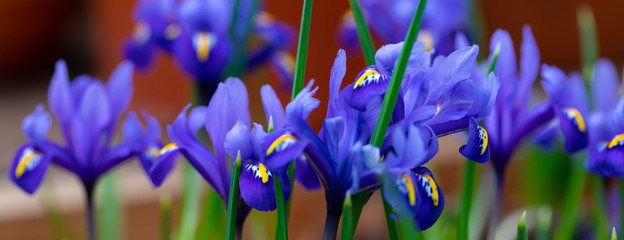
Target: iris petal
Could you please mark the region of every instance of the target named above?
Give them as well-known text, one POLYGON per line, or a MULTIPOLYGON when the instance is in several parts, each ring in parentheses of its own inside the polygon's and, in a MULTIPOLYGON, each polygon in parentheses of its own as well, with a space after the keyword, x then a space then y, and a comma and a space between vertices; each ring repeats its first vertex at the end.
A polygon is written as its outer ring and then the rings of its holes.
POLYGON ((478 125, 474 119, 469 119, 470 131, 468 141, 466 145, 460 147, 459 152, 464 156, 469 159, 479 163, 484 163, 488 161, 490 157, 489 145, 489 141, 487 131, 482 127, 478 125))
POLYGON ((555 110, 555 111, 560 123, 561 128, 564 135, 565 139, 564 149, 568 152, 573 152, 577 151, 586 147, 588 143, 587 128, 585 121, 583 117, 578 110, 570 107, 565 107, 555 110))
MULTIPOLYGON (((262 211, 272 211, 276 209, 275 191, 274 184, 274 177, 271 171, 266 166, 261 163, 254 163, 248 161, 242 164, 241 168, 240 183, 240 189, 241 195, 246 204, 255 209, 262 211)), ((283 188, 284 194, 284 202, 290 197, 290 188, 286 187, 283 188)))
POLYGON ((8 170, 9 177, 12 181, 29 194, 33 194, 38 188, 43 180, 51 161, 51 156, 41 152, 34 147, 31 143, 26 143, 19 148, 8 170))

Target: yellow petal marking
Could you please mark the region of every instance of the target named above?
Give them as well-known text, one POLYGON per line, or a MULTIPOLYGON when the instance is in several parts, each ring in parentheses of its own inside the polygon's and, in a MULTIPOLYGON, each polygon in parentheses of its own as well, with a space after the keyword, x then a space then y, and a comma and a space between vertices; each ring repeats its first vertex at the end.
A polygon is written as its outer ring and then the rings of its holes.
POLYGON ((438 206, 439 202, 439 195, 438 191, 437 186, 433 178, 428 175, 424 174, 420 174, 420 176, 426 178, 429 183, 431 190, 432 195, 431 197, 433 201, 433 205, 436 206, 438 206))
POLYGON ((368 70, 358 78, 353 87, 353 89, 355 89, 361 85, 363 85, 366 78, 367 77, 374 74, 379 74, 379 72, 375 70, 370 69, 368 70))
POLYGON ((288 139, 291 139, 296 140, 296 139, 293 135, 289 134, 284 134, 278 138, 271 144, 267 150, 266 155, 268 156, 272 154, 279 145, 279 144, 288 139))
POLYGON ((480 133, 480 137, 482 141, 481 150, 480 156, 481 155, 483 155, 487 149, 488 143, 488 136, 487 132, 484 128, 480 126, 481 131, 480 133), (481 137, 481 133, 483 134, 481 137))
POLYGON ((206 62, 208 58, 211 49, 210 48, 211 35, 207 32, 200 32, 198 36, 197 37, 197 42, 196 51, 197 57, 200 62, 206 62))
POLYGON ((269 176, 268 176, 266 167, 261 163, 259 163, 258 166, 258 171, 260 172, 261 178, 263 183, 267 183, 269 179, 269 176))
POLYGON ((586 132, 586 128, 584 120, 582 116, 578 110, 574 108, 568 107, 564 109, 569 112, 576 120, 577 125, 578 129, 582 132, 586 132))
POLYGON ((174 143, 170 143, 166 145, 162 148, 157 156, 157 157, 166 153, 170 151, 174 150, 178 148, 176 144, 174 143))
POLYGON ((415 204, 416 199, 414 186, 413 182, 410 177, 405 174, 400 174, 401 178, 402 176, 406 182, 408 192, 408 196, 409 202, 411 206, 414 206, 415 204))
POLYGON ((608 149, 610 149, 616 146, 623 140, 624 140, 624 134, 620 134, 616 136, 609 142, 608 147, 608 149))
POLYGON ((26 169, 27 164, 39 153, 35 151, 31 151, 31 152, 27 154, 21 158, 17 167, 15 171, 15 174, 17 178, 21 178, 23 175, 26 169))

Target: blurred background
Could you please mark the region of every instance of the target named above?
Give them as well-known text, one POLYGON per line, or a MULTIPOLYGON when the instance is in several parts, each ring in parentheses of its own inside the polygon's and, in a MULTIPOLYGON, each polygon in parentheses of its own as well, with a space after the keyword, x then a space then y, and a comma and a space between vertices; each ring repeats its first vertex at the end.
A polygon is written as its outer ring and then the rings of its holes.
MULTIPOLYGON (((67 61, 71 78, 85 73, 105 79, 123 58, 121 47, 123 39, 132 32, 134 25, 131 15, 135 2, 124 0, 53 0, 1 1, 0 6, 0 141, 0 239, 54 239, 55 235, 50 220, 60 217, 69 221, 73 239, 82 239, 84 235, 83 194, 78 179, 58 168, 53 167, 40 191, 31 196, 23 192, 11 183, 5 174, 15 151, 25 139, 20 128, 22 119, 31 112, 37 104, 46 102, 48 86, 56 60, 62 58, 67 61)), ((541 52, 542 62, 556 65, 568 71, 580 68, 580 50, 576 14, 579 6, 588 5, 593 10, 597 27, 601 57, 609 57, 621 70, 624 57, 623 1, 611 0, 580 1, 576 0, 480 0, 474 5, 480 7, 485 23, 483 31, 486 39, 499 27, 510 32, 518 50, 523 25, 530 24, 541 52)), ((116 169, 112 174, 117 180, 114 185, 122 207, 123 231, 119 237, 126 239, 157 239, 160 235, 159 197, 172 196, 174 223, 177 215, 181 182, 180 166, 159 190, 153 188, 136 161, 129 161, 116 169)), ((178 68, 170 56, 158 56, 151 71, 136 71, 134 80, 135 88, 131 110, 146 110, 160 121, 162 126, 169 124, 191 98, 192 84, 178 68)), ((346 1, 314 1, 305 79, 315 79, 320 87, 318 99, 327 99, 330 70, 339 47, 335 35, 341 18, 350 5, 346 1)), ((447 197, 447 204, 440 221, 430 232, 454 226, 465 159, 456 151, 463 141, 455 135, 441 138, 440 153, 429 163, 447 197)), ((323 191, 308 192, 296 185, 289 227, 291 239, 320 239, 325 216, 323 191)), ((512 164, 507 177, 502 216, 513 214, 521 206, 545 204, 558 201, 555 193, 552 199, 527 197, 533 183, 557 187, 557 181, 564 181, 569 164, 565 162, 546 164, 544 168, 556 168, 562 178, 544 183, 526 180, 518 155, 512 164)), ((374 195, 365 208, 355 236, 361 239, 383 239, 387 237, 380 197, 374 195)), ((278 19, 298 28, 303 0, 266 0, 267 9, 278 19)), ((274 229, 274 215, 254 213, 246 225, 245 238, 272 239, 274 229), (269 221, 252 221, 268 217, 269 221), (251 235, 253 231, 267 236, 251 235)), ((264 66, 246 76, 253 121, 263 122, 262 107, 258 104, 260 84, 256 76, 267 70, 264 66)), ((365 65, 363 57, 358 53, 348 53, 346 82, 351 82, 365 65)), ((478 167, 484 177, 478 178, 485 202, 488 198, 488 172, 491 166, 487 164, 478 167)), ((311 116, 310 123, 315 129, 320 129, 325 101, 311 116)), ((290 89, 276 87, 284 104, 290 99, 290 89)), ((49 135, 50 139, 61 140, 59 130, 54 128, 49 135)), ((487 55, 487 45, 481 45, 481 58, 487 55)), ((280 86, 273 75, 269 83, 280 86)), ((378 48, 382 45, 377 41, 374 47, 378 48)))

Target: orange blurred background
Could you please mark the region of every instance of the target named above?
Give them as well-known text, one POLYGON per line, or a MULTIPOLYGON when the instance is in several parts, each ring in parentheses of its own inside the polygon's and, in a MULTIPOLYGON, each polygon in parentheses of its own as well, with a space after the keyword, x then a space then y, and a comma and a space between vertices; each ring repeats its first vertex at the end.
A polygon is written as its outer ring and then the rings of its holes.
MULTIPOLYGON (((123 39, 130 34, 134 26, 131 15, 135 1, 109 0, 94 0, 90 1, 68 0, 44 1, 38 0, 0 2, 0 112, 0 146, 0 210, 0 228, 0 239, 50 239, 54 237, 43 216, 42 193, 31 196, 21 192, 4 175, 14 152, 24 139, 19 128, 22 119, 39 103, 45 102, 47 85, 52 75, 54 63, 59 58, 66 58, 72 78, 85 73, 105 79, 122 59, 121 44, 123 39)), ((535 0, 513 1, 481 0, 480 4, 486 25, 485 32, 488 37, 498 28, 509 30, 518 48, 523 24, 531 24, 540 49, 543 62, 571 70, 580 68, 580 51, 576 17, 577 8, 584 3, 593 9, 599 36, 600 56, 612 58, 619 70, 624 59, 624 27, 623 1, 611 0, 580 1, 576 0, 535 0)), ((146 110, 158 119, 163 126, 171 122, 190 99, 193 84, 179 71, 171 57, 159 54, 152 70, 135 72, 135 95, 130 109, 146 110)), ((174 217, 177 209, 177 195, 180 183, 178 174, 160 190, 153 190, 135 163, 121 165, 121 195, 125 206, 124 237, 128 239, 157 239, 160 233, 159 195, 174 194, 174 217)), ((318 1, 314 1, 305 79, 315 79, 320 88, 316 97, 322 100, 327 99, 330 70, 338 48, 335 33, 344 12, 349 8, 348 1, 318 1)), ((325 210, 322 190, 312 193, 296 188, 290 224, 290 236, 294 239, 319 239, 322 233, 325 210)), ((457 208, 457 198, 464 161, 456 151, 460 143, 452 137, 446 137, 434 162, 437 174, 448 198, 446 212, 457 208)), ((76 179, 61 171, 50 172, 48 179, 53 178, 57 197, 63 201, 68 198, 71 203, 61 203, 63 214, 69 217, 74 234, 81 239, 84 225, 81 206, 83 197, 81 192, 60 190, 67 181, 69 188, 78 188, 76 179)), ((382 239, 386 237, 385 222, 378 196, 374 196, 365 210, 356 235, 363 239, 382 239)), ((298 29, 303 0, 267 0, 265 6, 278 19, 298 29)), ((252 120, 263 123, 262 110, 259 103, 260 73, 252 72, 246 78, 250 95, 252 120)), ((348 53, 346 82, 350 82, 365 65, 362 56, 348 53)), ((510 209, 516 204, 513 199, 514 185, 517 180, 512 173, 508 178, 509 192, 504 209, 510 209)), ((326 102, 310 116, 310 123, 316 130, 320 128, 326 102)), ((277 89, 283 104, 291 97, 290 89, 277 89)), ((481 55, 488 54, 485 45, 481 47, 481 55)), ((270 83, 276 85, 280 83, 272 77, 270 83)), ((51 138, 60 139, 53 130, 51 138)))

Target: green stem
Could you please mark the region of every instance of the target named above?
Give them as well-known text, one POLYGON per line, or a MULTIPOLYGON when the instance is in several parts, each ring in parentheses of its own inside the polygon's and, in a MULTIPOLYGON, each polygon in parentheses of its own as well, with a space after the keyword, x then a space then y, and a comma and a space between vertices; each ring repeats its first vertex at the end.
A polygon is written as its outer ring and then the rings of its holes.
POLYGON ((241 156, 239 151, 236 158, 232 171, 232 175, 230 185, 230 189, 228 201, 227 212, 226 239, 231 240, 235 239, 237 230, 237 211, 239 195, 239 180, 241 168, 241 156))
POLYGON ((604 179, 600 176, 594 176, 593 179, 595 193, 594 197, 595 197, 594 207, 595 206, 595 218, 596 228, 595 226, 596 239, 608 239, 608 232, 609 226, 608 228, 607 218, 608 218, 605 206, 606 205, 604 179))
POLYGON ((517 239, 520 240, 528 240, 528 234, 526 226, 526 211, 524 211, 518 224, 517 229, 517 239))
POLYGON ((302 14, 298 45, 297 50, 295 71, 294 72, 293 88, 292 95, 292 99, 294 99, 303 87, 303 81, 305 73, 306 59, 307 55, 309 35, 313 0, 304 0, 304 4, 302 14))
MULTIPOLYGON (((398 94, 414 43, 417 38, 427 0, 421 0, 415 13, 407 33, 402 50, 397 61, 389 86, 384 98, 382 107, 371 140, 371 144, 381 148, 386 132, 397 100, 398 94)), ((383 196, 383 194, 381 194, 384 201, 384 207, 389 235, 391 240, 397 239, 396 230, 396 224, 392 218, 390 218, 390 213, 393 211, 383 196)))
POLYGON ((473 160, 466 159, 466 163, 464 176, 463 187, 460 206, 460 214, 459 219, 458 234, 457 239, 462 240, 468 239, 468 218, 471 204, 473 188, 474 184, 474 179, 476 164, 473 160))
POLYGON ((572 239, 579 208, 587 175, 584 164, 584 155, 578 155, 571 159, 572 161, 572 170, 564 201, 561 222, 555 234, 555 240, 561 240, 572 239))
POLYGON ((276 238, 283 240, 287 240, 288 238, 287 226, 287 222, 285 214, 284 197, 283 191, 282 184, 279 178, 273 177, 274 183, 276 201, 277 211, 277 225, 276 238))
POLYGON ((344 240, 349 240, 353 239, 354 231, 354 215, 351 198, 351 193, 347 192, 343 206, 343 210, 341 239, 344 240))
POLYGON ((389 235, 389 239, 394 240, 398 239, 398 230, 395 222, 391 215, 393 213, 393 209, 391 205, 387 202, 385 195, 382 193, 380 194, 382 198, 386 221, 388 233, 389 235))
POLYGON ((198 186, 198 174, 194 168, 188 162, 184 162, 183 175, 182 204, 181 215, 180 228, 178 234, 178 239, 193 239, 195 236, 195 230, 197 226, 197 217, 198 219, 197 208, 199 203, 198 186))
POLYGON ((350 5, 352 10, 354 19, 356 24, 358 35, 362 49, 367 65, 375 65, 375 53, 373 43, 372 45, 371 35, 366 23, 360 6, 358 0, 349 0, 350 5))
POLYGON ((585 5, 580 7, 577 12, 577 17, 578 31, 580 40, 580 44, 582 56, 581 61, 582 69, 582 73, 587 85, 590 86, 591 76, 593 67, 598 58, 599 53, 598 40, 594 18, 592 11, 590 7, 585 5))
POLYGON ((160 201, 161 213, 161 239, 164 240, 169 240, 171 237, 171 198, 167 196, 168 197, 161 197, 160 201))

